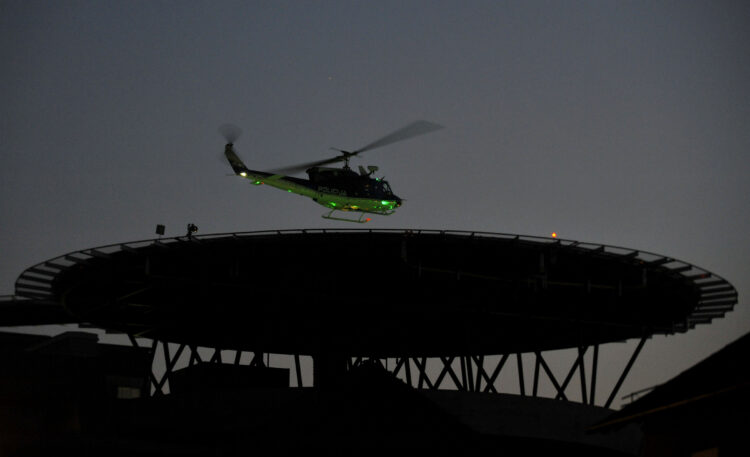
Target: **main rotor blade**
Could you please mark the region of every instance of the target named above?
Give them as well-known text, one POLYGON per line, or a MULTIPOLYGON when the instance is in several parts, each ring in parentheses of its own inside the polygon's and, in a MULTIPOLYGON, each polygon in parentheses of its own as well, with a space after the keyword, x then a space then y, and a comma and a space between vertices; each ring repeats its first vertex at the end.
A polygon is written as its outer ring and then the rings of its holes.
POLYGON ((344 160, 342 156, 338 156, 333 158, 317 161, 294 165, 282 168, 273 169, 271 172, 281 174, 286 174, 291 175, 307 169, 311 167, 319 166, 334 163, 339 162, 344 160))
POLYGON ((336 149, 335 150, 343 154, 332 158, 285 167, 272 170, 272 172, 282 174, 293 174, 307 169, 311 167, 320 166, 344 161, 353 156, 363 152, 421 135, 442 129, 441 125, 422 120, 416 121, 377 140, 355 151, 347 151, 336 149))
POLYGON ((356 154, 408 139, 417 136, 432 132, 443 128, 443 126, 423 120, 414 122, 379 139, 357 150, 352 152, 352 155, 356 154))

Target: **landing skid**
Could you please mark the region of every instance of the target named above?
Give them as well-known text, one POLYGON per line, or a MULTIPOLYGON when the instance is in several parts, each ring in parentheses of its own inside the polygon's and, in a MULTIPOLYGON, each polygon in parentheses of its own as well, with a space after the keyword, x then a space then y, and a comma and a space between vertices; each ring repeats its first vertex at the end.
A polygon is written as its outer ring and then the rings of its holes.
POLYGON ((366 223, 371 220, 369 217, 365 218, 366 213, 361 212, 358 219, 352 219, 340 217, 335 217, 331 215, 337 210, 331 210, 331 211, 322 215, 322 217, 326 219, 342 221, 358 223, 366 223))

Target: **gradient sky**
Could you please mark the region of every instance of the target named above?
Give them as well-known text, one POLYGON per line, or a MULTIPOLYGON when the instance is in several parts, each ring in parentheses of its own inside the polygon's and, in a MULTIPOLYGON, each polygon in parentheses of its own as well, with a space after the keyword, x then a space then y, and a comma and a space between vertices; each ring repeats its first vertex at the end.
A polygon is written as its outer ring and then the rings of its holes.
POLYGON ((0 294, 12 294, 15 279, 26 267, 73 250, 153 237, 156 223, 166 224, 168 236, 182 235, 190 221, 204 233, 296 228, 353 228, 351 224, 320 219, 325 210, 307 199, 231 177, 229 167, 218 159, 224 145, 216 127, 229 121, 245 129, 236 146, 249 168, 267 169, 329 157, 329 147, 355 149, 418 118, 445 125, 446 129, 370 152, 351 165, 378 165, 396 194, 408 201, 391 217, 374 217, 369 227, 475 230, 547 236, 554 230, 562 238, 617 245, 659 253, 693 263, 728 279, 740 292, 740 305, 723 319, 680 335, 649 340, 622 393, 662 383, 750 330, 750 316, 744 299, 750 291, 750 158, 750 4, 745 1, 610 2, 350 1, 197 2, 193 1, 4 1, 0 2, 0 50, 2 61, 0 95, 0 294))

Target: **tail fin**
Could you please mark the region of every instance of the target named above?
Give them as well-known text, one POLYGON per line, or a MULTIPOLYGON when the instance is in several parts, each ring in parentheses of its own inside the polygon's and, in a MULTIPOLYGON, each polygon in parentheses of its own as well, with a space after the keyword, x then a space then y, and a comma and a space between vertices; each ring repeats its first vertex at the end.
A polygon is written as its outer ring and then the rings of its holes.
POLYGON ((241 160, 233 149, 233 143, 228 143, 225 147, 225 155, 230 165, 235 173, 236 174, 246 173, 248 169, 241 160))

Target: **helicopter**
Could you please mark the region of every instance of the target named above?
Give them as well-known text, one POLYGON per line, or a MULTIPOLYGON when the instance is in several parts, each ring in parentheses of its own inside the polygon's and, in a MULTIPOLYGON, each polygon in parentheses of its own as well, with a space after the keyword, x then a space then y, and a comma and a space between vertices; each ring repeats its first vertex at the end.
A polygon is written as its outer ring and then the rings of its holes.
POLYGON ((225 124, 219 127, 219 131, 226 141, 224 154, 235 175, 249 180, 254 185, 269 185, 273 187, 310 198, 331 211, 322 214, 322 218, 349 222, 364 223, 371 221, 367 214, 386 216, 393 214, 397 208, 401 206, 404 200, 394 194, 388 182, 383 178, 377 178, 373 176, 379 167, 371 165, 366 168, 360 165, 357 173, 349 167, 350 159, 364 152, 444 128, 442 126, 431 122, 420 120, 411 123, 354 151, 330 148, 340 153, 334 157, 268 171, 260 171, 248 169, 239 157, 233 145, 243 132, 239 127, 229 124, 225 124), (359 213, 359 218, 355 219, 335 216, 334 211, 359 213), (308 175, 308 179, 289 176, 304 170, 308 175), (340 168, 324 166, 342 161, 344 166, 340 168))

